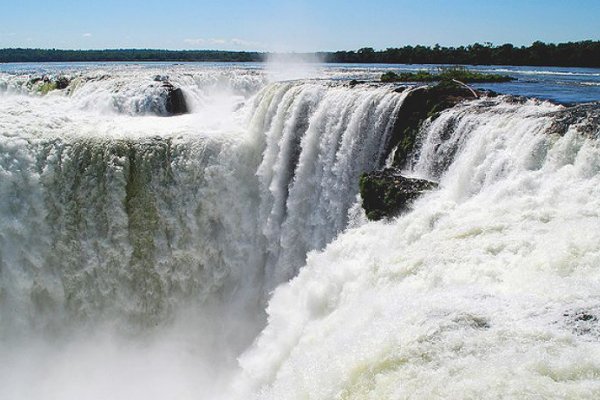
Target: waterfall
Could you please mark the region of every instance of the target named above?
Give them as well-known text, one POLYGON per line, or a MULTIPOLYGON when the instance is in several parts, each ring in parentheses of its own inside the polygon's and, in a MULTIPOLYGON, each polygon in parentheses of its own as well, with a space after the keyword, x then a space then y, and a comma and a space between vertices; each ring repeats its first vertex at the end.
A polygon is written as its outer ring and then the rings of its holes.
POLYGON ((321 252, 312 253, 298 276, 276 290, 267 308, 269 322, 254 346, 242 356, 238 391, 262 399, 493 398, 596 398, 599 394, 600 349, 598 345, 600 238, 600 157, 598 118, 576 118, 564 129, 558 129, 557 122, 564 119, 564 107, 532 100, 523 103, 500 97, 464 103, 427 122, 421 131, 420 144, 405 172, 441 182, 439 188, 418 200, 411 211, 388 222, 373 222, 344 232, 321 252))
POLYGON ((186 301, 200 302, 220 291, 237 291, 239 285, 250 285, 260 297, 295 274, 310 250, 320 249, 346 227, 350 207, 355 203, 359 173, 380 167, 382 151, 393 124, 395 111, 404 96, 381 88, 352 89, 321 84, 270 84, 248 104, 250 117, 247 130, 215 136, 173 135, 142 131, 131 138, 73 132, 68 138, 62 134, 70 125, 29 138, 5 135, 2 144, 2 216, 2 293, 13 311, 4 316, 3 330, 42 322, 63 324, 65 318, 95 319, 109 314, 152 325, 186 301), (61 319, 49 311, 65 315, 61 319))
POLYGON ((373 170, 383 165, 383 153, 394 123, 394 117, 405 96, 383 89, 364 89, 332 88, 317 84, 275 86, 266 92, 261 100, 273 115, 268 115, 269 121, 254 121, 266 127, 264 156, 257 170, 261 198, 260 213, 261 227, 266 243, 266 283, 270 289, 294 276, 298 268, 303 265, 308 251, 322 248, 333 238, 345 228, 348 222, 348 211, 356 200, 358 179, 361 172, 373 170))
MULTIPOLYGON (((247 82, 256 82, 261 77, 233 75, 217 84, 170 70, 168 81, 181 87, 193 113, 166 119, 154 71, 118 71, 88 71, 71 78, 68 88, 41 93, 29 84, 31 77, 4 77, 8 88, 0 98, 2 117, 0 143, 0 353, 20 368, 5 369, 4 393, 35 398, 42 392, 19 386, 29 358, 36 361, 35 371, 49 363, 57 365, 56 382, 64 380, 65 367, 72 362, 90 375, 94 385, 104 386, 108 377, 93 370, 94 363, 107 363, 129 377, 128 362, 162 382, 151 364, 170 358, 172 352, 197 354, 195 372, 202 377, 188 384, 213 386, 235 363, 236 356, 248 345, 265 324, 264 307, 272 290, 296 274, 311 250, 321 250, 349 224, 349 209, 356 206, 359 174, 382 166, 382 153, 394 124, 395 114, 405 95, 379 87, 352 88, 318 81, 273 83, 248 91, 247 82), (148 356, 131 349, 132 343, 141 342, 148 356), (56 343, 57 351, 50 351, 45 343, 56 343)), ((81 397, 84 392, 42 386, 59 398, 81 397)), ((149 376, 130 376, 128 387, 149 376)))
POLYGON ((114 399, 249 399, 513 398, 594 398, 600 395, 598 267, 600 258, 600 154, 597 104, 568 108, 546 102, 501 96, 466 101, 428 118, 422 125, 402 173, 438 182, 438 188, 421 196, 403 214, 388 220, 367 223, 361 213, 358 185, 360 175, 394 162, 387 152, 396 133, 397 117, 412 89, 399 92, 392 86, 325 80, 269 82, 265 74, 252 68, 175 66, 114 66, 0 73, 0 357, 0 398, 114 399), (169 91, 180 89, 190 113, 175 116, 168 109, 169 91))

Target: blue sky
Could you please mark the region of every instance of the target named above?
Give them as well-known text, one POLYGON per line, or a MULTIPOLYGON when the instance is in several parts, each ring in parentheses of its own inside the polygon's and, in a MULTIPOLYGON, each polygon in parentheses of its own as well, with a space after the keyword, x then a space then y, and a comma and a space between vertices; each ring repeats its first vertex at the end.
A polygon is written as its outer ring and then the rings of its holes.
POLYGON ((502 1, 448 0, 376 0, 372 1, 310 0, 299 1, 281 0, 196 0, 98 0, 94 1, 82 0, 10 0, 3 3, 0 19, 0 47, 29 47, 74 49, 113 48, 217 49, 275 51, 306 51, 352 49, 363 47, 385 48, 419 44, 461 45, 477 42, 528 44, 536 40, 559 42, 589 39, 600 40, 600 0, 506 0, 502 1))

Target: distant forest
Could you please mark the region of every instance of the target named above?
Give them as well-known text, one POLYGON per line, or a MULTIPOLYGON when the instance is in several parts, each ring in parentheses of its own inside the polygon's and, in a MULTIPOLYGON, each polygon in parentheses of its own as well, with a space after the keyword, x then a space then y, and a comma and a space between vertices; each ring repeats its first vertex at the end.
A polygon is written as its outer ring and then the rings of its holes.
POLYGON ((222 51, 210 50, 166 50, 144 49, 118 49, 96 50, 74 50, 8 48, 10 49, 0 49, 0 62, 145 62, 154 61, 177 62, 246 62, 261 61, 265 58, 263 53, 253 52, 222 51))
POLYGON ((494 46, 490 43, 481 44, 477 43, 468 46, 454 47, 442 47, 438 45, 433 47, 419 46, 407 46, 400 48, 390 48, 381 51, 377 51, 371 48, 363 48, 356 51, 339 51, 328 55, 326 59, 328 62, 351 63, 383 63, 416 64, 451 64, 474 65, 520 65, 543 66, 584 67, 600 67, 600 41, 586 41, 555 44, 547 44, 538 41, 527 47, 516 47, 510 44, 494 46))
MULTIPOLYGON (((510 44, 495 46, 490 43, 477 43, 468 46, 452 47, 432 46, 407 46, 399 48, 390 48, 378 51, 372 48, 362 48, 356 51, 321 52, 316 54, 327 63, 378 63, 401 64, 450 64, 473 65, 518 65, 580 67, 600 67, 600 41, 585 41, 556 44, 548 44, 538 41, 529 46, 516 47, 510 44)), ((163 50, 141 49, 84 50, 29 49, 12 48, 14 49, 0 49, 0 62, 52 62, 121 61, 136 62, 155 61, 178 62, 256 62, 265 60, 269 53, 202 50, 163 50)))

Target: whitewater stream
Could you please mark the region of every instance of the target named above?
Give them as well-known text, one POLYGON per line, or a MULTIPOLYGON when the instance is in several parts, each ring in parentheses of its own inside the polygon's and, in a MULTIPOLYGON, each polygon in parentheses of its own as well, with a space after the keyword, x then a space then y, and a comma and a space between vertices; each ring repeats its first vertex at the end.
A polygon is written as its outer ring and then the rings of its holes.
MULTIPOLYGON (((502 96, 465 101, 424 123, 404 174, 438 182, 440 187, 419 198, 408 211, 393 219, 369 223, 361 209, 358 184, 361 174, 385 167, 398 111, 411 91, 378 84, 348 85, 355 72, 342 68, 297 70, 291 75, 254 66, 108 65, 0 68, 0 399, 218 399, 591 399, 600 397, 600 153, 597 103, 575 110, 546 101, 502 96), (169 117, 166 83, 182 90, 190 113, 169 117), (58 75, 68 79, 63 88, 48 86, 58 75)), ((360 77, 376 72, 361 69, 360 77)))

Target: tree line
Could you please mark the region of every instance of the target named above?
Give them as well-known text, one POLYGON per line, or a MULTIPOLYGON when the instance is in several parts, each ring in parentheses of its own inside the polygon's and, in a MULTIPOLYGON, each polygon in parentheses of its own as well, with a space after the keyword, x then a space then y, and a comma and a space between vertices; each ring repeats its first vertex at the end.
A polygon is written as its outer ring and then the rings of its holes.
POLYGON ((511 44, 506 44, 495 46, 490 43, 477 43, 468 46, 452 47, 444 47, 437 45, 432 47, 420 46, 407 46, 400 48, 389 48, 385 50, 377 51, 372 48, 363 48, 356 51, 340 51, 329 54, 325 57, 328 62, 348 63, 379 63, 402 64, 448 64, 471 65, 520 65, 543 66, 582 67, 600 67, 600 41, 589 41, 585 41, 554 44, 548 44, 538 41, 529 46, 516 47, 511 44))
POLYGON ((152 61, 179 62, 245 62, 262 61, 264 56, 260 53, 256 52, 205 50, 166 50, 144 49, 118 49, 96 50, 70 50, 48 49, 0 48, 0 62, 148 62, 152 61))
MULTIPOLYGON (((600 67, 600 41, 584 41, 555 44, 548 44, 538 41, 529 46, 518 47, 511 44, 494 45, 490 43, 477 43, 466 46, 454 47, 430 46, 408 46, 378 50, 368 47, 353 51, 320 52, 316 54, 327 63, 378 63, 401 64, 447 64, 470 65, 518 65, 580 67, 600 67)), ((96 62, 119 61, 136 62, 155 61, 178 62, 258 62, 265 60, 268 53, 235 51, 201 50, 112 49, 104 50, 72 50, 7 48, 0 50, 0 62, 96 62)))

